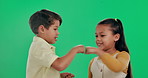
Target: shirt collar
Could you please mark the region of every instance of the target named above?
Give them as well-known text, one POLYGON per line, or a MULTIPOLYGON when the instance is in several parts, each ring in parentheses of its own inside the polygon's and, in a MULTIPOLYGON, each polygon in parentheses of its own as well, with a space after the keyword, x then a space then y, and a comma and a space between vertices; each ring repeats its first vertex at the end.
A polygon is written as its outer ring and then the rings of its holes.
POLYGON ((49 48, 54 50, 56 48, 54 46, 50 44, 42 38, 37 36, 34 36, 33 41, 37 41, 42 42, 48 46, 49 46, 49 48))

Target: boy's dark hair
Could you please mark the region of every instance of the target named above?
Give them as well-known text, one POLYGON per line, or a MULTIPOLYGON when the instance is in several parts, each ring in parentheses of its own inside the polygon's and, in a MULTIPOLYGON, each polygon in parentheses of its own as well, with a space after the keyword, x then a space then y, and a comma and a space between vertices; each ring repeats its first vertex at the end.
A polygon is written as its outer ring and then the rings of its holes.
POLYGON ((47 29, 53 24, 54 24, 54 20, 59 20, 61 26, 62 21, 62 17, 61 19, 60 15, 58 15, 58 14, 48 10, 44 9, 43 9, 39 11, 38 11, 31 16, 29 20, 30 27, 32 31, 34 34, 38 34, 38 28, 41 24, 42 25, 47 29))
MULTIPOLYGON (((119 39, 115 44, 115 48, 120 51, 125 51, 129 53, 129 50, 126 44, 124 34, 124 30, 122 24, 122 23, 119 19, 115 19, 109 18, 111 19, 106 19, 98 23, 98 25, 103 24, 109 24, 112 32, 114 33, 112 34, 120 34, 120 38, 119 39)), ((131 68, 130 62, 128 68, 127 74, 128 73, 126 77, 127 78, 133 78, 131 68)))

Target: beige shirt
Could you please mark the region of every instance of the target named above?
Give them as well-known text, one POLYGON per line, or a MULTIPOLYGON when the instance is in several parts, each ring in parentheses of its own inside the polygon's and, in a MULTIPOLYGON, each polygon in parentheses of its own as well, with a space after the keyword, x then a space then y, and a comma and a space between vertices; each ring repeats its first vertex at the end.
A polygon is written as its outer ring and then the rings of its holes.
POLYGON ((49 44, 43 39, 39 37, 35 36, 32 43, 30 47, 28 58, 27 67, 26 74, 26 78, 60 78, 60 74, 59 71, 58 71, 51 67, 52 63, 59 57, 55 54, 55 47, 49 44))

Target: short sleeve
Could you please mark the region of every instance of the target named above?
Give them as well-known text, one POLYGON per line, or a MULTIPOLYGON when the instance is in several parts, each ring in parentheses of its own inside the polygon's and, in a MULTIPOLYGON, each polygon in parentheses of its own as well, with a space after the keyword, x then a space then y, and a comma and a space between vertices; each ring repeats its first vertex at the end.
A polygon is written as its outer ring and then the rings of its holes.
POLYGON ((33 54, 35 61, 36 59, 37 64, 41 65, 42 66, 49 67, 50 68, 52 64, 58 57, 53 51, 53 50, 48 48, 44 48, 40 47, 41 48, 36 49, 36 51, 34 55, 33 54))

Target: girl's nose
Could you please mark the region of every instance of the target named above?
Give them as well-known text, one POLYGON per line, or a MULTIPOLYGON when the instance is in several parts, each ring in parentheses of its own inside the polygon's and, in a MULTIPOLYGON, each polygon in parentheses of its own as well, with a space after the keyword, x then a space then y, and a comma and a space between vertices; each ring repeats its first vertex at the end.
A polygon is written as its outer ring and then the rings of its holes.
POLYGON ((96 37, 96 40, 99 41, 102 39, 100 37, 96 37))

